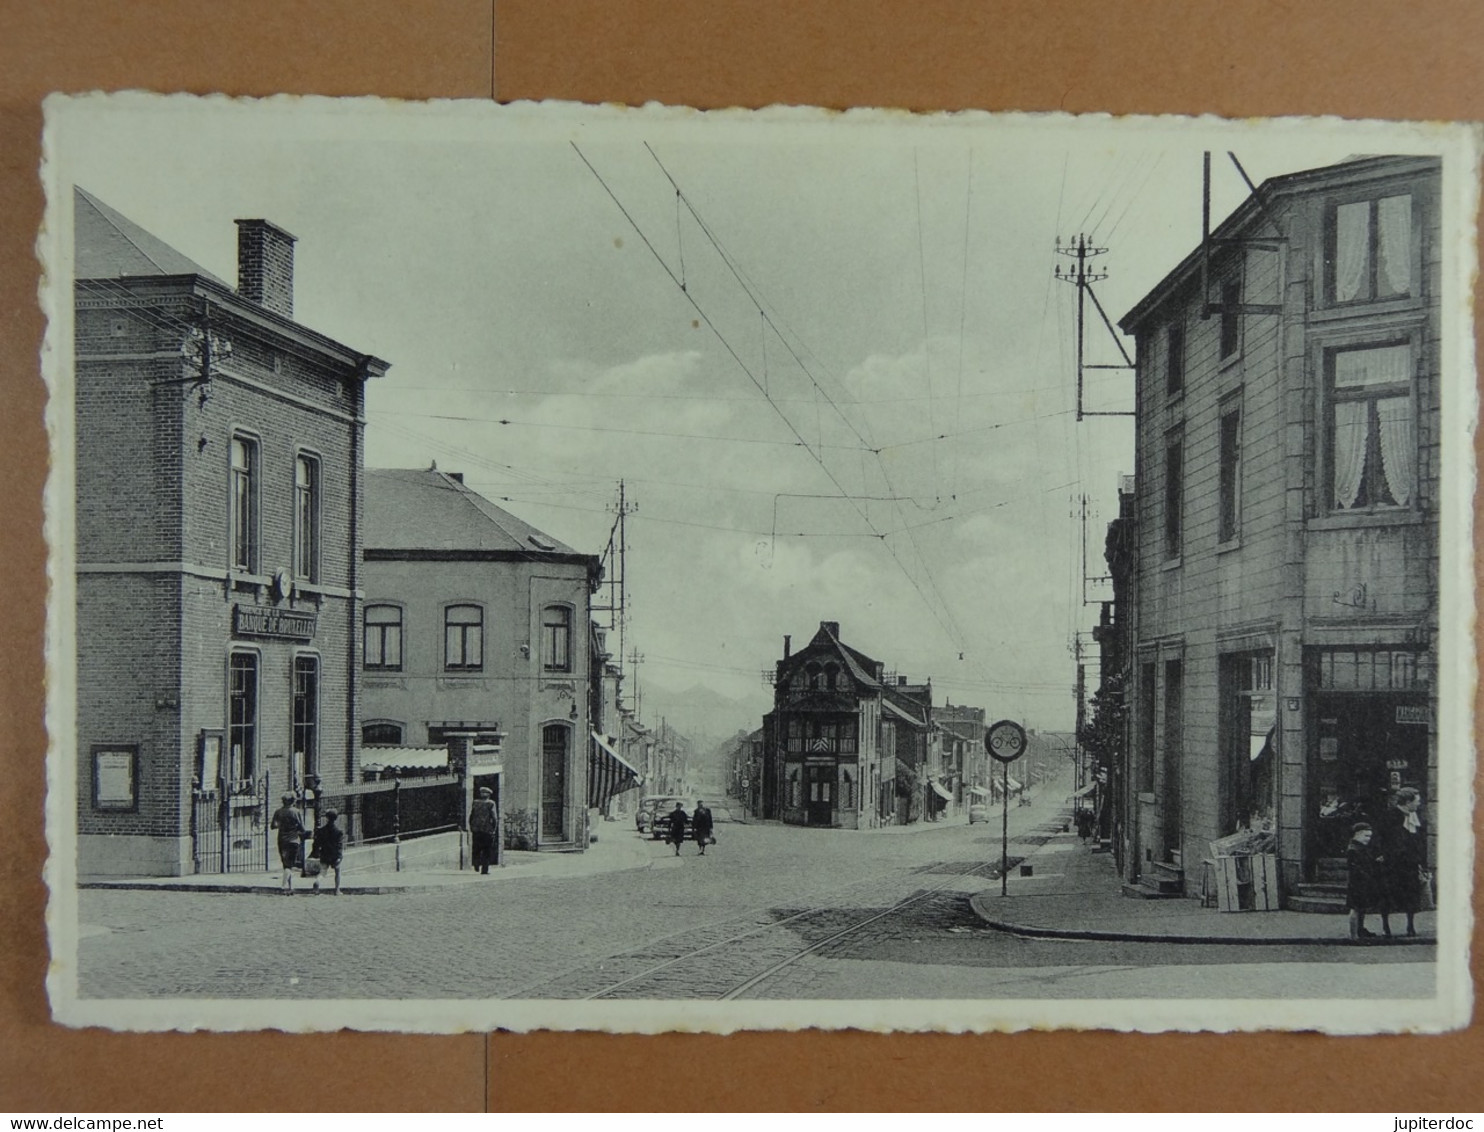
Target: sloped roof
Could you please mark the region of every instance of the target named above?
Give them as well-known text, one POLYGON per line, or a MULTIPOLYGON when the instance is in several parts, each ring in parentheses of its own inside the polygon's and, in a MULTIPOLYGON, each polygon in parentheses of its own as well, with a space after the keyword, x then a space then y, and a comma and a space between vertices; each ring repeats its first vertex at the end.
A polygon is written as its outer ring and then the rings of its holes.
POLYGON ((365 494, 366 550, 481 552, 518 552, 535 559, 546 557, 588 557, 538 530, 476 493, 454 477, 434 469, 390 469, 368 468, 365 494))
POLYGON ((231 289, 228 284, 80 187, 74 186, 74 273, 76 279, 110 279, 129 276, 155 276, 198 275, 231 289))
MULTIPOLYGON (((1434 156, 1387 155, 1351 158, 1337 164, 1269 177, 1241 202, 1230 215, 1211 231, 1213 243, 1232 239, 1252 225, 1269 221, 1265 206, 1276 205, 1278 197, 1376 178, 1404 175, 1417 175, 1441 170, 1441 159, 1434 156)), ((1180 287, 1193 278, 1201 263, 1203 245, 1199 244, 1116 323, 1125 334, 1132 334, 1180 287)))
POLYGON ((822 623, 819 629, 801 654, 809 647, 824 641, 832 645, 845 664, 846 668, 857 681, 871 687, 881 686, 873 675, 877 662, 864 654, 846 645, 822 623))

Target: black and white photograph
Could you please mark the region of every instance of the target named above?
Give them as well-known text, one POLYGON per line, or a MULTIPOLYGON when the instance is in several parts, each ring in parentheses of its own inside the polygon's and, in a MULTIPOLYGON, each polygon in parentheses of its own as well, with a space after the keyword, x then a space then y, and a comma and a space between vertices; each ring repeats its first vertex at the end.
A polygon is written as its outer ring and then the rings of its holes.
POLYGON ((49 994, 57 1021, 126 1030, 1017 1030, 1021 1029, 1443 1031, 1470 1019, 1474 353, 1478 133, 1462 124, 612 106, 134 95, 49 97, 43 162, 47 409, 49 994))

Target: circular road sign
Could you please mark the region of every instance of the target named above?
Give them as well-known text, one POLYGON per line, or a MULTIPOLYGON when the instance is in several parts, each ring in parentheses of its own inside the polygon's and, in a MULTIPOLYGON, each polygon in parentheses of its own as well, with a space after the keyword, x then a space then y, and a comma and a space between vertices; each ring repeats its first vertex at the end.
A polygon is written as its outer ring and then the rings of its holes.
POLYGON ((1025 752, 1027 744, 1026 734, 1021 725, 1010 720, 1001 720, 990 726, 985 733, 986 749, 991 757, 1002 763, 1008 764, 1019 758, 1025 752))

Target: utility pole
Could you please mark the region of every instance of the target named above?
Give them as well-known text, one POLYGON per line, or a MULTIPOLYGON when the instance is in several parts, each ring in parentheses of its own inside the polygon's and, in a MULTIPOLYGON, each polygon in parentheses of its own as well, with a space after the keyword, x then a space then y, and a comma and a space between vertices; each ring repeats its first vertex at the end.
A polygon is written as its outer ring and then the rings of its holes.
POLYGON ((619 483, 618 501, 616 505, 616 517, 602 559, 605 570, 609 597, 608 604, 591 606, 591 612, 610 612, 608 631, 616 634, 620 689, 623 681, 623 666, 626 654, 626 627, 628 619, 626 573, 626 515, 638 509, 636 504, 630 504, 626 496, 626 483, 621 479, 619 483))
POLYGON ((1134 416, 1133 411, 1085 410, 1084 405, 1085 371, 1089 369, 1106 370, 1134 370, 1134 365, 1091 285, 1108 277, 1106 272, 1097 270, 1089 261, 1110 249, 1092 245, 1085 234, 1079 234, 1066 244, 1057 239, 1056 254, 1074 258, 1075 262, 1064 271, 1057 265, 1054 278, 1077 286, 1076 358, 1077 382, 1076 421, 1080 421, 1089 416, 1134 416), (1125 364, 1098 364, 1085 362, 1085 307, 1089 297, 1123 357, 1125 364))
POLYGON ((642 721, 642 687, 639 680, 639 668, 645 658, 635 647, 630 653, 630 663, 633 671, 635 702, 635 718, 642 721))

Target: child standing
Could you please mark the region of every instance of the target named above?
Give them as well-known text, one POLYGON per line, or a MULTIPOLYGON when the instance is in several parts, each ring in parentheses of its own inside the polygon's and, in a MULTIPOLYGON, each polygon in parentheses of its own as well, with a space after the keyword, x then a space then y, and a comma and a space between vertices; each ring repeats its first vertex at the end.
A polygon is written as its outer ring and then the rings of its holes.
POLYGON ((337 811, 331 809, 324 812, 324 823, 313 833, 312 856, 320 862, 321 871, 314 879, 313 889, 316 894, 320 891, 320 881, 328 870, 334 871, 334 893, 339 896, 341 889, 341 865, 343 853, 344 833, 336 824, 338 816, 337 811))
POLYGON ((1380 909, 1383 905, 1382 879, 1380 873, 1380 858, 1371 845, 1373 830, 1369 823, 1359 822, 1353 826, 1352 837, 1346 852, 1348 870, 1347 905, 1349 912, 1349 934, 1352 939, 1371 938, 1375 934, 1364 927, 1366 912, 1380 909))

